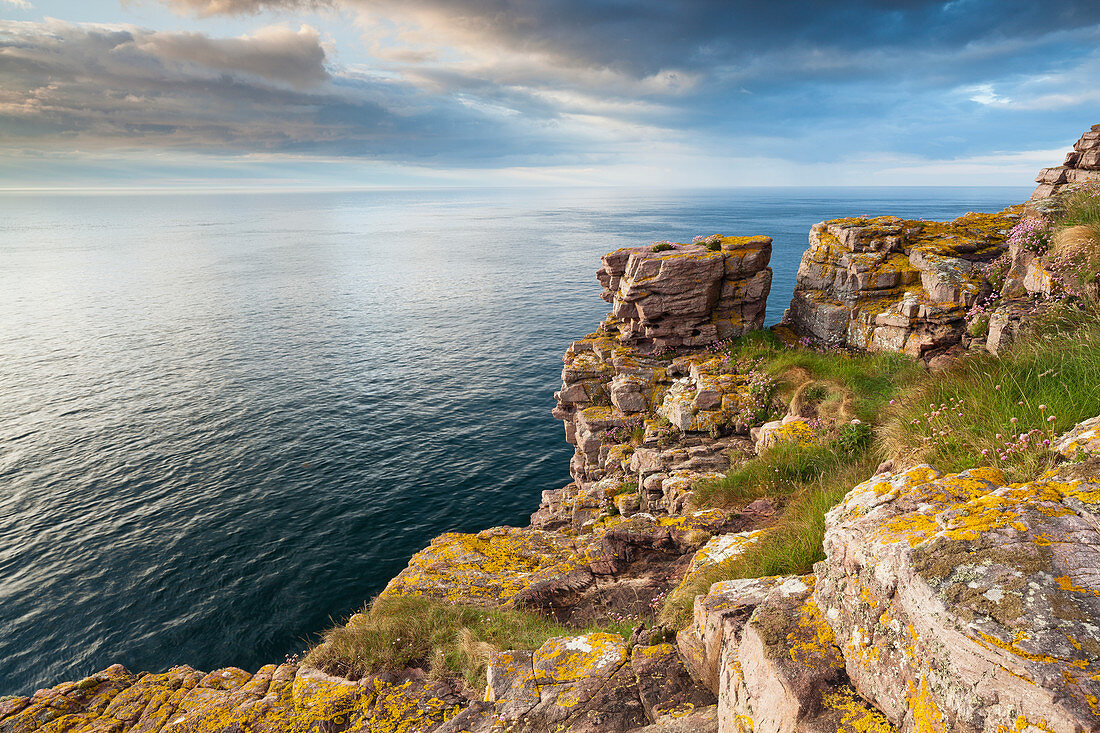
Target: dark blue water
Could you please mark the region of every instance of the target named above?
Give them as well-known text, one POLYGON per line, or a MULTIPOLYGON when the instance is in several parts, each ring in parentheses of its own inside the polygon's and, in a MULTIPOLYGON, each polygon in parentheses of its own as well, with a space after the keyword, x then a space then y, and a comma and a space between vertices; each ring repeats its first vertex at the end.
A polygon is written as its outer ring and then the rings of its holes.
POLYGON ((550 411, 565 348, 606 313, 594 275, 600 254, 616 247, 711 233, 772 235, 776 241, 769 323, 782 316, 811 223, 866 212, 942 219, 1022 201, 1030 189, 743 190, 693 192, 551 191, 419 191, 205 195, 6 195, 0 202, 0 694, 23 693, 120 662, 135 670, 159 670, 182 662, 205 670, 232 664, 252 669, 302 649, 317 632, 358 608, 439 532, 525 523, 542 490, 564 485, 571 451, 550 411))

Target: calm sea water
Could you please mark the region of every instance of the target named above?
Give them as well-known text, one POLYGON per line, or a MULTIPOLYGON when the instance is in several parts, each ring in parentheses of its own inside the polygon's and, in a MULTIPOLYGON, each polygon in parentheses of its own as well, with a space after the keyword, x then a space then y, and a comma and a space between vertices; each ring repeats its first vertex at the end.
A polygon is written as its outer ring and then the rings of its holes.
POLYGON ((768 234, 776 238, 769 324, 783 315, 810 224, 831 217, 883 213, 940 219, 1021 202, 1031 189, 799 189, 684 192, 564 191, 412 191, 199 195, 6 195, 0 202, 0 695, 26 692, 120 662, 135 670, 160 670, 182 662, 205 670, 234 664, 250 670, 304 648, 316 633, 358 608, 437 533, 525 523, 543 490, 564 485, 571 451, 550 411, 568 341, 590 331, 607 310, 594 277, 600 254, 616 247, 711 233, 768 234))

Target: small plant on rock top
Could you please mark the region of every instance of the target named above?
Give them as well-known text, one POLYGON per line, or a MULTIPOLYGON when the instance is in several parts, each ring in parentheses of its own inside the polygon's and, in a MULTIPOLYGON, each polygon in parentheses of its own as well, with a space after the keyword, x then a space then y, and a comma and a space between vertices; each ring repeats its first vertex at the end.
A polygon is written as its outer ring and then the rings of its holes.
POLYGON ((1050 245, 1051 235, 1050 223, 1045 219, 1037 217, 1024 217, 1010 231, 1007 241, 1009 245, 1015 245, 1024 249, 1039 253, 1045 252, 1050 245))
POLYGON ((655 253, 665 251, 672 250, 674 247, 673 243, 666 241, 661 241, 659 242, 654 242, 652 248, 651 246, 651 251, 655 253))
POLYGON ((701 244, 705 245, 706 249, 710 251, 717 251, 721 250, 721 243, 722 237, 719 233, 707 236, 696 236, 693 240, 693 244, 701 244))

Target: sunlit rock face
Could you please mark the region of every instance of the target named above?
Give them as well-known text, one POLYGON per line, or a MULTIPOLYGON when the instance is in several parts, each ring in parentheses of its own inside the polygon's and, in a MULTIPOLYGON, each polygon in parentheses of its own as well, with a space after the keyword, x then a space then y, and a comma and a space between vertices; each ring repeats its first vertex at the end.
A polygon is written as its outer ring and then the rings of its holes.
POLYGON ((1094 181, 1100 181, 1100 124, 1092 126, 1091 130, 1083 134, 1066 156, 1063 165, 1042 169, 1035 180, 1039 184, 1032 196, 1032 200, 1047 198, 1072 185, 1094 181))
MULTIPOLYGON (((1027 731, 1091 731, 1100 728, 1100 492, 1100 474, 1093 460, 1065 466, 1027 484, 1010 484, 997 469, 985 468, 944 476, 928 465, 898 473, 877 476, 857 487, 826 516, 825 561, 817 565, 816 600, 837 640, 853 687, 903 730, 1027 731)), ((1064 442, 1066 453, 1086 450, 1093 426, 1085 426, 1064 442)))
POLYGON ((702 346, 717 340, 743 335, 762 326, 773 273, 769 267, 772 239, 764 236, 746 237, 711 237, 711 244, 671 245, 668 250, 657 247, 622 248, 604 256, 603 265, 597 274, 604 291, 603 298, 613 305, 612 316, 621 325, 618 337, 621 342, 652 344, 656 346, 702 346))
POLYGON ((1008 233, 1019 219, 1019 206, 994 214, 968 214, 950 222, 931 222, 888 217, 835 219, 814 225, 797 274, 795 291, 785 320, 798 335, 823 344, 871 350, 900 351, 919 358, 960 343, 965 329, 965 316, 970 306, 993 291, 982 269, 1005 252, 1008 233))

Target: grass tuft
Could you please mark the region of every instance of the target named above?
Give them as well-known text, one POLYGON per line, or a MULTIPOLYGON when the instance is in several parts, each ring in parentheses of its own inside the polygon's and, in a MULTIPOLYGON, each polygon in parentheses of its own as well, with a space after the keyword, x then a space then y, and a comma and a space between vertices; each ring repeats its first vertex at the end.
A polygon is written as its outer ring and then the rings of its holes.
POLYGON ((581 630, 570 628, 535 613, 446 604, 419 596, 377 598, 343 626, 335 627, 324 634, 321 642, 309 651, 304 662, 331 674, 357 679, 376 672, 414 667, 427 669, 434 678, 460 676, 473 687, 484 685, 489 653, 494 650, 513 649, 536 649, 553 636, 572 636, 600 631, 630 635, 634 621, 610 623, 581 630))
POLYGON ((880 432, 881 449, 904 465, 927 462, 944 472, 956 472, 982 465, 1001 467, 1016 481, 1032 479, 1052 464, 1054 457, 1048 448, 1052 438, 1083 420, 1100 414, 1100 317, 1094 309, 1057 305, 1036 322, 1035 328, 998 357, 975 353, 957 361, 952 368, 899 394, 880 432))

